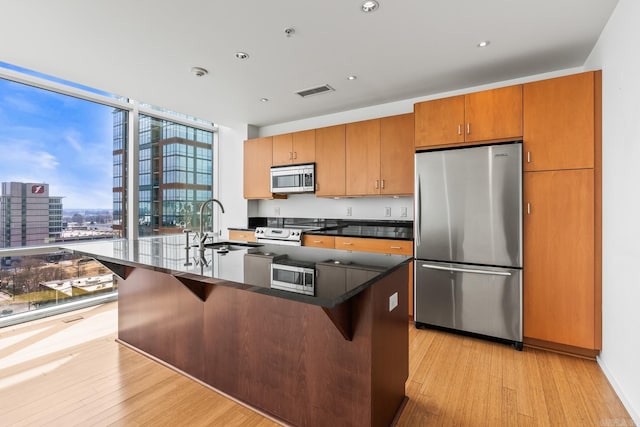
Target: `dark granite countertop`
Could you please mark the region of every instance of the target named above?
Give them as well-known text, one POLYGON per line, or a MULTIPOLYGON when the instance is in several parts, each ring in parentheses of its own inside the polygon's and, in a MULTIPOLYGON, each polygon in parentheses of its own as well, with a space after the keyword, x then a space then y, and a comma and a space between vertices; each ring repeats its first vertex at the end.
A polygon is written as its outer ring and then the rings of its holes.
POLYGON ((386 225, 363 225, 349 224, 333 227, 329 227, 324 229, 309 231, 305 231, 306 234, 321 235, 350 237, 373 238, 407 240, 413 240, 413 227, 386 225))
POLYGON ((256 223, 262 223, 266 226, 275 227, 301 227, 305 230, 305 234, 371 238, 406 240, 413 240, 413 221, 357 220, 327 219, 273 218, 264 218, 264 221, 249 221, 250 227, 243 228, 239 227, 229 227, 228 230, 254 231, 256 223), (311 227, 316 229, 306 229, 311 227))
POLYGON ((226 253, 213 249, 206 249, 204 253, 206 264, 199 264, 199 251, 197 247, 185 248, 185 235, 169 235, 133 240, 108 240, 62 245, 61 248, 91 257, 103 262, 124 266, 145 268, 209 284, 228 286, 243 290, 330 308, 351 298, 401 266, 410 262, 413 258, 404 256, 317 248, 276 245, 235 246, 226 253), (310 266, 315 272, 315 287, 313 296, 271 288, 271 264, 302 264, 310 266))

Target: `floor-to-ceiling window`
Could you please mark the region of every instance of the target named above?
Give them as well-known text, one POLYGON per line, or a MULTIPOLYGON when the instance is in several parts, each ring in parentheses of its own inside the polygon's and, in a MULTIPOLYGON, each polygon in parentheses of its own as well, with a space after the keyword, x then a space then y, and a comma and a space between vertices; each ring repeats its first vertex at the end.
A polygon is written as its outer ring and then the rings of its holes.
POLYGON ((195 220, 193 214, 204 200, 212 196, 213 146, 215 127, 212 123, 192 118, 5 64, 0 62, 0 171, 0 318, 53 305, 98 293, 115 292, 118 286, 109 271, 94 261, 52 249, 57 243, 95 239, 109 239, 177 232, 195 220), (134 158, 137 167, 128 167, 134 158))

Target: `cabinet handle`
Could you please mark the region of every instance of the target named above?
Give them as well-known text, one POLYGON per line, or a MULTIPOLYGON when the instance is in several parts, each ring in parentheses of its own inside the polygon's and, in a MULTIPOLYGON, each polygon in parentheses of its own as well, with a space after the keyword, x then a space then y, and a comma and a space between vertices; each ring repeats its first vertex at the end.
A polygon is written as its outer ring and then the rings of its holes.
POLYGON ((323 242, 320 240, 315 240, 314 239, 313 243, 319 244, 323 242))
POLYGON ((353 243, 351 242, 343 242, 343 245, 353 245, 353 243))
POLYGON ((462 126, 460 123, 458 126, 458 135, 462 135, 462 126))
POLYGON ((381 188, 384 189, 385 187, 385 180, 381 180, 381 188))
POLYGON ((527 163, 530 163, 531 161, 531 154, 528 150, 527 155, 527 163))
POLYGON ((527 203, 527 214, 530 215, 531 211, 531 207, 530 203, 527 203))
POLYGON ((399 246, 392 246, 389 248, 397 250, 401 249, 401 247, 399 246))
POLYGON ((293 152, 293 159, 297 159, 297 152, 293 152))
POLYGON ((375 189, 378 189, 379 187, 379 180, 376 180, 375 183, 375 189))
POLYGON ((470 123, 467 123, 467 135, 471 134, 470 133, 470 123))

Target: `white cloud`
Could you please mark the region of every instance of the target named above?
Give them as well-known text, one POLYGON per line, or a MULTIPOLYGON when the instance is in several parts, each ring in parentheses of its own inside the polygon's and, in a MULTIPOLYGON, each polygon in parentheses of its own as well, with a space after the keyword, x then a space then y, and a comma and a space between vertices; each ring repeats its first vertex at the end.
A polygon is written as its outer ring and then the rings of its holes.
POLYGON ((37 166, 44 169, 55 169, 59 164, 57 158, 53 155, 47 152, 39 151, 40 152, 35 152, 33 156, 37 166))
POLYGON ((82 152, 83 151, 83 147, 81 143, 78 139, 80 135, 80 133, 72 129, 67 131, 66 130, 64 137, 65 141, 74 149, 78 152, 82 152))
MULTIPOLYGON (((55 170, 60 163, 55 155, 38 148, 34 148, 32 143, 28 140, 12 139, 14 140, 0 140, 0 147, 3 147, 2 151, 3 165, 2 163, 3 175, 7 176, 11 176, 10 180, 17 180, 13 175, 40 174, 44 170, 55 170)), ((40 178, 33 182, 41 182, 40 178)))

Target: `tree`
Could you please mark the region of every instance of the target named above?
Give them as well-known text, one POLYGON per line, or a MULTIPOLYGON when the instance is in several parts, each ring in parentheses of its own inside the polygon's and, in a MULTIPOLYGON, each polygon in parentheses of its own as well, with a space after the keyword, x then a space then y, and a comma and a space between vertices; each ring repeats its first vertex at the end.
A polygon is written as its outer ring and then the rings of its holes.
POLYGON ((72 216, 71 221, 80 224, 84 223, 84 216, 79 213, 76 213, 72 216))

